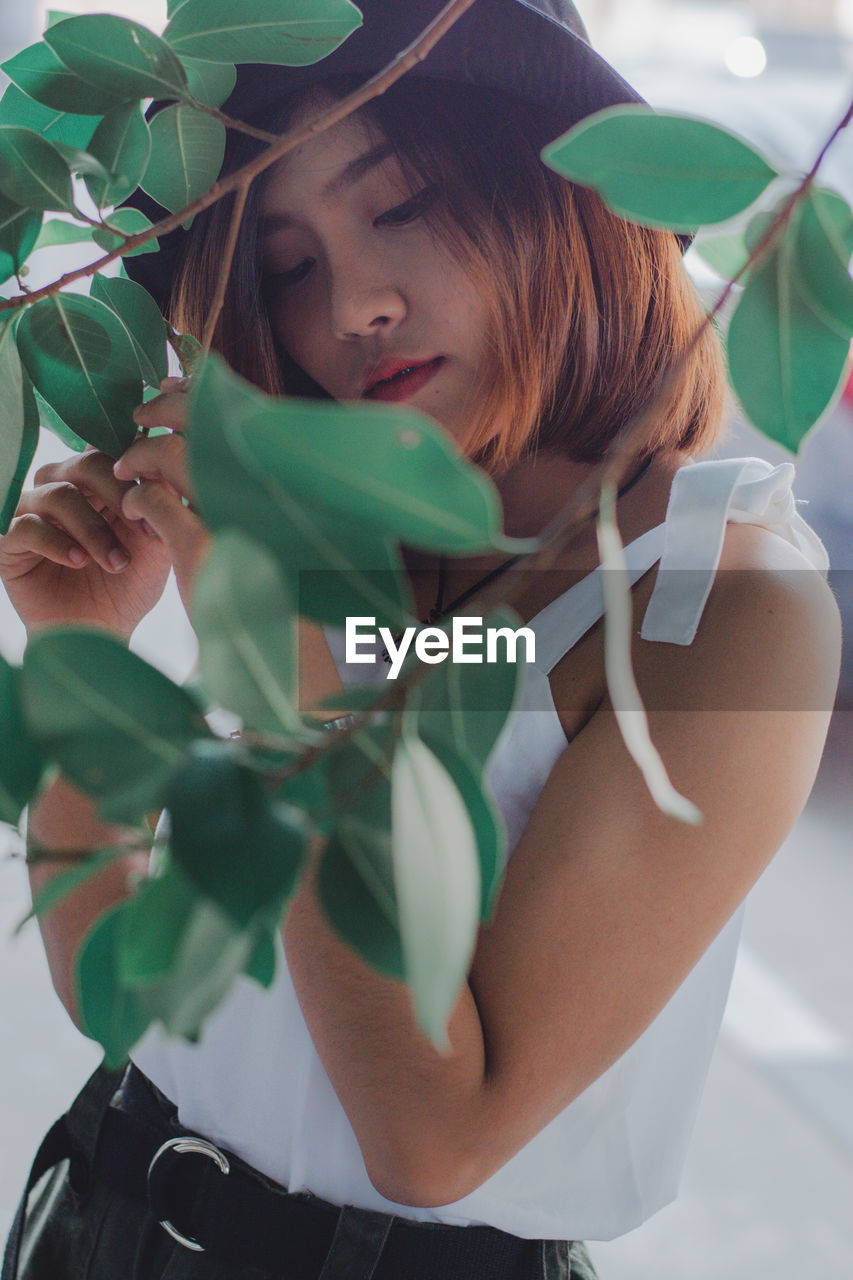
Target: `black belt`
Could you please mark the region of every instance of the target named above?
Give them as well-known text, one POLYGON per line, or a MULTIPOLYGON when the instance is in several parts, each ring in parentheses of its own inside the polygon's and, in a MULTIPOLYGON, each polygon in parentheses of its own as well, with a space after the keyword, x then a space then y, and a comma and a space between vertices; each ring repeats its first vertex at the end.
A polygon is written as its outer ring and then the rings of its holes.
POLYGON ((468 1258, 477 1268, 469 1273, 497 1277, 512 1277, 538 1244, 486 1226, 460 1227, 421 1222, 376 1211, 332 1205, 308 1192, 293 1194, 256 1171, 238 1157, 178 1125, 173 1107, 131 1063, 116 1094, 103 1110, 92 1167, 83 1171, 80 1155, 61 1118, 48 1133, 36 1157, 22 1204, 10 1236, 1 1280, 16 1280, 17 1257, 27 1195, 44 1172, 62 1159, 70 1156, 72 1182, 88 1176, 132 1199, 145 1203, 164 1228, 187 1249, 207 1251, 223 1260, 302 1280, 348 1273, 324 1265, 335 1240, 346 1231, 346 1253, 354 1275, 370 1275, 381 1253, 390 1273, 439 1276, 463 1269, 468 1258), (391 1268, 393 1254, 400 1256, 402 1271, 391 1268))

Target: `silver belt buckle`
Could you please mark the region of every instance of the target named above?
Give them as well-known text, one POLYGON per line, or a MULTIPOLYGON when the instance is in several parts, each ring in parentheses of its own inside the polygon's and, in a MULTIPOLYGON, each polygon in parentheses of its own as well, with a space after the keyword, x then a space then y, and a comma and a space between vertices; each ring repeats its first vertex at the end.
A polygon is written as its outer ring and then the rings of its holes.
MULTIPOLYGON (((147 1180, 150 1192, 152 1172, 159 1157, 168 1149, 172 1148, 178 1153, 193 1153, 205 1155, 214 1161, 223 1174, 228 1174, 230 1170, 229 1162, 223 1153, 213 1144, 203 1139, 194 1137, 177 1137, 164 1142, 153 1156, 149 1166, 147 1180)), ((184 1235, 174 1227, 168 1219, 159 1219, 160 1225, 177 1241, 188 1249, 201 1252, 205 1251, 204 1246, 195 1240, 184 1235)))

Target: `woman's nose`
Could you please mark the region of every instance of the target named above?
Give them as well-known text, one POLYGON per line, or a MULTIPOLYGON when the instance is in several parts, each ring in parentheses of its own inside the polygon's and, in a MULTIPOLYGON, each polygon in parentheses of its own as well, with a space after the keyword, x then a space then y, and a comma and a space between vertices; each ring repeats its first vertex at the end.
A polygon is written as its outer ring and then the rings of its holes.
POLYGON ((370 336, 378 331, 392 328, 399 324, 406 314, 406 303, 401 291, 394 286, 364 279, 354 280, 350 272, 350 278, 334 285, 332 301, 332 321, 335 337, 344 340, 354 337, 370 336))

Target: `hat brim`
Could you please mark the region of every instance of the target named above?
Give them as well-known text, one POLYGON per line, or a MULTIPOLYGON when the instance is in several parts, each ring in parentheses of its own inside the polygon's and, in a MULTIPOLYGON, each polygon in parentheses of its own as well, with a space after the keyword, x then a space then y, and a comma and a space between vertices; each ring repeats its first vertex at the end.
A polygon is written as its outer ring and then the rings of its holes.
MULTIPOLYGON (((576 14, 577 31, 569 29, 565 15, 569 8, 551 0, 538 0, 543 8, 533 8, 524 0, 477 0, 423 59, 406 72, 406 76, 503 90, 541 108, 554 126, 554 138, 594 112, 615 105, 645 101, 585 40, 576 14)), ((348 74, 368 79, 408 47, 443 8, 446 0, 419 0, 415 6, 397 0, 363 0, 364 23, 327 58, 307 66, 289 67, 276 64, 241 64, 237 69, 237 84, 222 108, 225 114, 252 124, 267 119, 285 97, 336 75, 348 74)), ((160 240, 160 251, 125 259, 125 270, 154 296, 161 308, 165 308, 181 259, 186 233, 181 227, 160 240)), ((139 189, 125 203, 142 211, 153 223, 168 216, 168 211, 139 189)), ((149 116, 165 104, 152 103, 149 116)))

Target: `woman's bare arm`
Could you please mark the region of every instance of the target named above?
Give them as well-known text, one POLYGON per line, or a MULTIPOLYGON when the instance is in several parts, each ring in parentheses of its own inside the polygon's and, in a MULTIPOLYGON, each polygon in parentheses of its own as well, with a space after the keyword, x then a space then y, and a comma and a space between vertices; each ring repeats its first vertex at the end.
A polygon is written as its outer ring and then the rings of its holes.
MULTIPOLYGON (((73 1021, 82 1029, 76 1003, 73 978, 75 958, 85 934, 108 908, 131 893, 135 880, 146 874, 148 859, 146 851, 120 856, 92 875, 85 883, 69 894, 57 905, 38 917, 45 950, 55 990, 73 1021)), ((39 851, 29 867, 30 888, 34 898, 51 880, 75 864, 68 857, 52 859, 44 856, 46 850, 79 858, 83 853, 116 844, 128 835, 123 829, 103 825, 97 820, 93 803, 59 775, 45 790, 30 810, 28 820, 28 843, 39 851)))
MULTIPOLYGON (((696 829, 677 823, 656 809, 623 742, 607 701, 559 757, 511 858, 494 921, 480 930, 473 963, 450 1021, 451 1056, 439 1056, 414 1024, 407 990, 372 971, 332 933, 305 885, 283 930, 289 967, 312 1038, 358 1139, 370 1179, 389 1200, 418 1205, 448 1204, 470 1193, 510 1159, 626 1051, 670 999, 782 843, 806 801, 820 760, 840 665, 838 605, 815 570, 791 576, 754 555, 760 536, 732 525, 727 535, 728 567, 762 570, 751 575, 719 574, 694 643, 686 647, 636 641, 635 670, 647 706, 674 709, 650 711, 652 734, 676 787, 698 804, 706 820, 696 829)), ((807 566, 791 549, 791 567, 807 566)))

